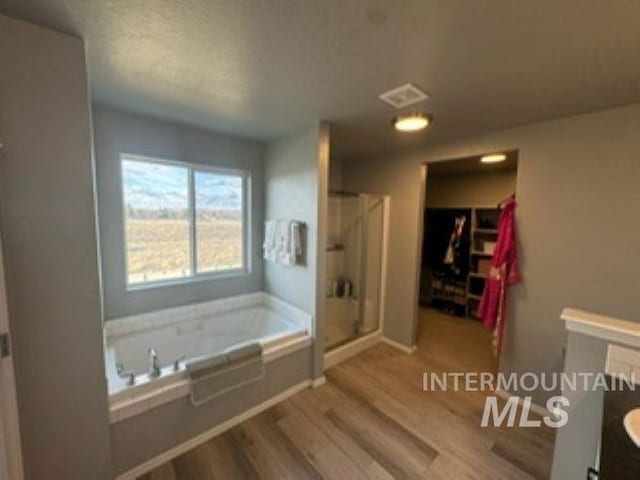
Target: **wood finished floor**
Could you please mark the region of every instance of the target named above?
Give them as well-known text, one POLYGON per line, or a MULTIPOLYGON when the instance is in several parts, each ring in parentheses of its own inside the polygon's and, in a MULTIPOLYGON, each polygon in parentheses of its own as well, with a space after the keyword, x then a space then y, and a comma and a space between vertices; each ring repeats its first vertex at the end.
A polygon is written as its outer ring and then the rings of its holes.
POLYGON ((284 479, 397 479, 414 478, 444 480, 487 479, 549 479, 554 434, 550 429, 479 428, 485 397, 480 393, 454 392, 422 392, 422 372, 458 371, 468 368, 475 355, 482 368, 496 368, 491 357, 483 354, 482 343, 491 341, 480 325, 423 310, 421 314, 417 353, 409 356, 385 344, 380 344, 327 371, 327 384, 315 390, 306 390, 147 474, 141 480, 284 479), (477 347, 478 351, 472 355, 469 350, 477 347))

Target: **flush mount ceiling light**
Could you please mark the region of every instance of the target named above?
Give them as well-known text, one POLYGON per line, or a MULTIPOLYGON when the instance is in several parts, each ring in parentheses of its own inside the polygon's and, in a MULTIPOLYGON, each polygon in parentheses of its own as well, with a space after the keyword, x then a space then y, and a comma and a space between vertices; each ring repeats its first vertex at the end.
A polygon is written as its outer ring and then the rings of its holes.
POLYGON ((505 161, 507 157, 506 154, 501 153, 497 153, 495 154, 490 154, 482 156, 480 160, 483 163, 488 164, 499 163, 505 161))
POLYGON ((419 112, 410 114, 398 115, 392 119, 392 124, 398 131, 409 132, 418 131, 424 129, 432 123, 433 119, 431 115, 419 112))

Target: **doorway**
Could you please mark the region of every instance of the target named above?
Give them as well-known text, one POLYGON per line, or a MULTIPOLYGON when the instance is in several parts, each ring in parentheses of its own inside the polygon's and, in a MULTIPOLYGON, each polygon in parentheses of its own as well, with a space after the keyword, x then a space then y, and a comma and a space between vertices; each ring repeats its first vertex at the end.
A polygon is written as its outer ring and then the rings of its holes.
POLYGON ((481 161, 482 155, 428 163, 425 187, 422 257, 420 268, 420 283, 417 334, 417 347, 421 353, 451 371, 488 372, 496 373, 498 369, 498 359, 494 356, 492 347, 493 333, 484 327, 478 316, 478 308, 483 294, 486 278, 497 241, 501 202, 516 192, 517 151, 504 152, 504 161, 487 163, 481 161))

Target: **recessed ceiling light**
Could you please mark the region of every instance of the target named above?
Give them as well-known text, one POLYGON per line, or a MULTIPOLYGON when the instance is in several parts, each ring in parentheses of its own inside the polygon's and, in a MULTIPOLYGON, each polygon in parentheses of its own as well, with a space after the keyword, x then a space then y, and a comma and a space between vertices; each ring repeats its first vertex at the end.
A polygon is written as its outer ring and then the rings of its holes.
POLYGON ((392 124, 398 131, 409 132, 416 131, 424 129, 432 123, 433 117, 427 114, 419 112, 420 113, 414 113, 395 116, 392 120, 392 124))
POLYGON ((507 157, 506 154, 500 153, 496 153, 498 154, 490 154, 482 156, 480 160, 483 163, 489 164, 493 163, 497 163, 505 161, 507 157))

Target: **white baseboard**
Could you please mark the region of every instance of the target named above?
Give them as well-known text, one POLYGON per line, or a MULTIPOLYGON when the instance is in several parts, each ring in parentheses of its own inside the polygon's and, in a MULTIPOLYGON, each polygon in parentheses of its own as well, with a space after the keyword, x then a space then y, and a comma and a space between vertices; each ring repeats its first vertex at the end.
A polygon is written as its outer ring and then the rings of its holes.
POLYGON ((417 348, 416 344, 410 347, 395 341, 383 336, 381 340, 391 346, 403 352, 409 354, 414 354, 417 348))
POLYGON ((148 472, 222 433, 256 415, 287 399, 302 390, 311 386, 312 384, 311 380, 305 380, 255 406, 225 421, 202 433, 181 444, 176 446, 116 477, 116 480, 134 480, 148 472))
POLYGON ((382 334, 380 330, 371 333, 330 351, 324 355, 324 371, 342 362, 375 345, 380 342, 382 338, 382 334))
MULTIPOLYGON (((498 389, 495 392, 496 395, 506 400, 513 396, 518 397, 518 402, 519 406, 523 406, 523 397, 519 395, 515 395, 507 391, 498 389)), ((546 408, 531 402, 530 410, 540 416, 546 416, 553 415, 546 408)))
POLYGON ((326 377, 323 375, 315 379, 311 382, 311 387, 315 389, 320 387, 326 383, 326 377))

